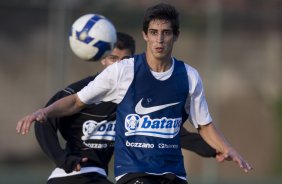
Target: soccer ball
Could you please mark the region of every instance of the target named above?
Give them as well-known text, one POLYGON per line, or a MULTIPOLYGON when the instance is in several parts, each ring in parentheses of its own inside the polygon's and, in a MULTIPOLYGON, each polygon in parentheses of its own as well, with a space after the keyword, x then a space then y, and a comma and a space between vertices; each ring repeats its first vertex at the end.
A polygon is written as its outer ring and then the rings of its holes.
POLYGON ((117 39, 116 30, 113 24, 105 17, 101 15, 95 14, 86 14, 77 19, 73 24, 69 36, 69 42, 71 49, 75 55, 82 59, 86 61, 97 61, 106 55, 112 50, 117 39))

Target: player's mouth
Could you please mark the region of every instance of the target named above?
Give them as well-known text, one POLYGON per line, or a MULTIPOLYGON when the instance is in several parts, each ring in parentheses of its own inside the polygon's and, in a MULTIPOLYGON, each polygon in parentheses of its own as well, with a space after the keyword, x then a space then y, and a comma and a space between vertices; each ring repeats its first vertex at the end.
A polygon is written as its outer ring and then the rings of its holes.
POLYGON ((164 51, 164 47, 157 47, 155 48, 156 52, 160 53, 164 51))

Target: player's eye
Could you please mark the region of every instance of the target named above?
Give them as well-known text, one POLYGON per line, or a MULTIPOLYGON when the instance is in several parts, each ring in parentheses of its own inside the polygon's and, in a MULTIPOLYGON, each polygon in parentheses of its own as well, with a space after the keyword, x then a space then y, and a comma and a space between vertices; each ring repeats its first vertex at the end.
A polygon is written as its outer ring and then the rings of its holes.
POLYGON ((129 59, 131 57, 129 56, 123 56, 125 57, 121 58, 121 60, 125 59, 129 59))
POLYGON ((115 62, 119 60, 120 59, 116 56, 114 55, 109 55, 108 54, 107 59, 113 61, 111 62, 115 62))
POLYGON ((167 36, 173 35, 172 34, 172 30, 167 30, 162 33, 167 36))
POLYGON ((158 34, 157 30, 149 30, 149 34, 152 35, 157 35, 158 34))

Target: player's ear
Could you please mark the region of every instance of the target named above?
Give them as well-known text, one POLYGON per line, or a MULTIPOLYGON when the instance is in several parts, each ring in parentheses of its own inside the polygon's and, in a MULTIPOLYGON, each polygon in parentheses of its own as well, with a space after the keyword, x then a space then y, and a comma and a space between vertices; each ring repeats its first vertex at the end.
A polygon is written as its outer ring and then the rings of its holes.
POLYGON ((104 57, 103 59, 100 60, 102 61, 100 61, 103 66, 106 67, 106 61, 104 57))
POLYGON ((143 38, 146 42, 148 39, 148 38, 147 34, 143 31, 142 32, 143 38))

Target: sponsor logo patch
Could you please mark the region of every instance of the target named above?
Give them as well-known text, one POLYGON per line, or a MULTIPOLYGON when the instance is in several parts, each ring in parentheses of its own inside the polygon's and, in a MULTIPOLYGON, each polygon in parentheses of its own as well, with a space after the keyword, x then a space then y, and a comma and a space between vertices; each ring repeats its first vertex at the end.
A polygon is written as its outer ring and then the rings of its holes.
POLYGON ((141 117, 137 114, 131 114, 127 115, 124 122, 125 122, 125 129, 127 130, 125 133, 126 136, 141 135, 164 138, 172 138, 176 136, 179 132, 182 122, 182 118, 168 118, 164 117, 159 119, 151 119, 148 115, 141 117))
POLYGON ((115 132, 115 121, 107 122, 106 120, 99 123, 93 120, 87 120, 83 125, 82 129, 83 135, 81 138, 83 141, 90 140, 107 140, 111 141, 114 140, 115 132))

